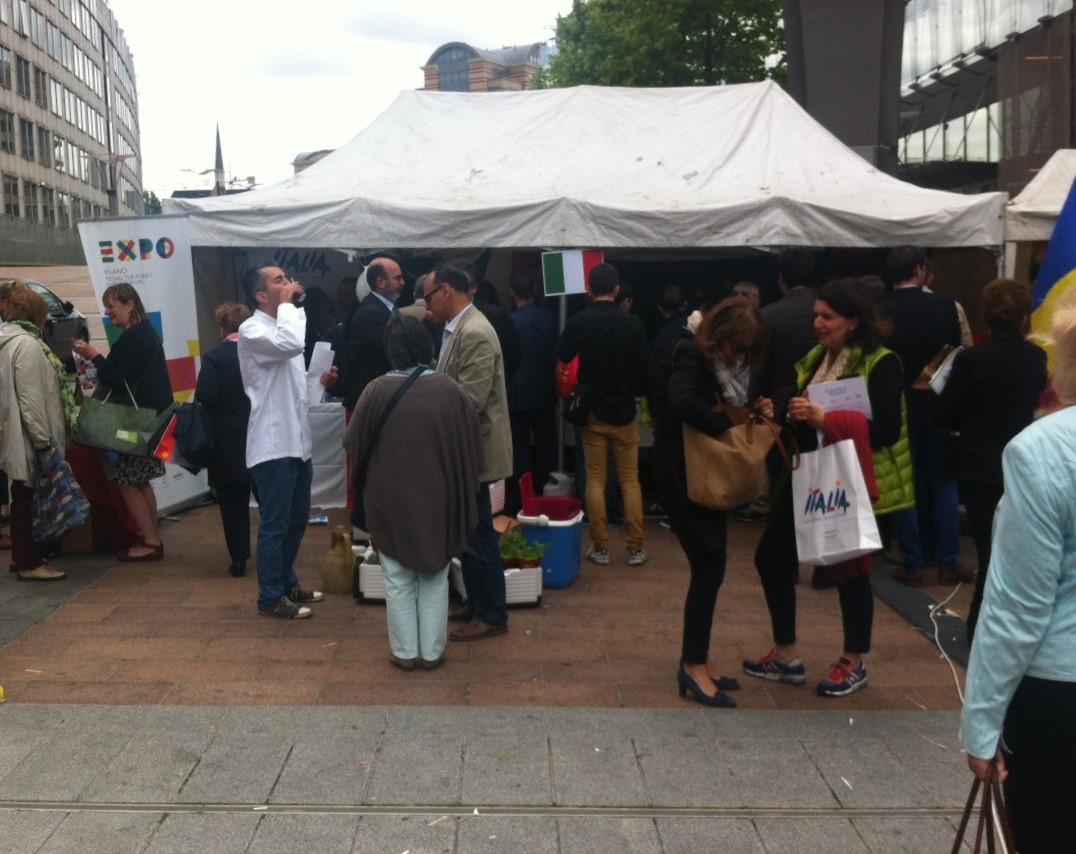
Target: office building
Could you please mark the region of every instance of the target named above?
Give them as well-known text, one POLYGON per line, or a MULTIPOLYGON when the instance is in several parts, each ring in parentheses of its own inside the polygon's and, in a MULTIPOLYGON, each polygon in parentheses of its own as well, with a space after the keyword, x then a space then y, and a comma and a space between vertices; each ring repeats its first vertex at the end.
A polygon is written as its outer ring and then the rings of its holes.
POLYGON ((134 64, 122 30, 104 0, 0 0, 0 261, 9 264, 84 264, 76 223, 81 219, 113 215, 134 215, 143 212, 138 106, 134 64))

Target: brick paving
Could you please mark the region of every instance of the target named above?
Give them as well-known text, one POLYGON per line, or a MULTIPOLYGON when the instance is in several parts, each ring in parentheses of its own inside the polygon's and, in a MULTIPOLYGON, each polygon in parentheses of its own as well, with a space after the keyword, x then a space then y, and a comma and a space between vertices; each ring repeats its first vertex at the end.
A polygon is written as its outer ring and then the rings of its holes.
MULTIPOLYGON (((258 616, 255 606, 256 580, 230 578, 216 506, 196 507, 165 531, 166 559, 159 563, 117 565, 0 650, 0 681, 11 703, 242 705, 540 706, 689 708, 695 705, 678 697, 675 682, 682 604, 687 582, 687 565, 670 532, 648 520, 646 547, 652 558, 643 568, 627 567, 621 529, 612 530, 612 565, 602 568, 585 562, 578 582, 564 590, 546 590, 540 608, 512 608, 508 635, 473 643, 449 643, 445 664, 437 671, 402 673, 389 664, 384 607, 355 602, 350 595, 328 595, 310 620, 287 622, 258 616)), ((951 711, 960 709, 952 675, 931 641, 878 599, 868 689, 839 700, 817 697, 812 688, 840 649, 840 623, 835 591, 813 591, 806 583, 798 588, 801 650, 809 671, 809 685, 797 687, 755 680, 738 673, 741 658, 763 654, 770 646, 768 615, 750 556, 762 526, 731 523, 729 571, 719 599, 712 644, 713 659, 744 685, 737 697, 742 708, 760 710, 808 710, 951 711)), ((305 586, 317 586, 332 527, 309 528, 298 567, 305 586)), ((964 587, 949 608, 965 614, 971 590, 964 587)), ((80 555, 60 559, 72 577, 79 575, 80 555)), ((16 578, 5 574, 0 583, 10 594, 16 578)), ((939 600, 949 590, 924 588, 939 600)), ((331 512, 332 522, 343 521, 343 511, 331 512)), ((880 561, 875 572, 889 571, 880 561)))

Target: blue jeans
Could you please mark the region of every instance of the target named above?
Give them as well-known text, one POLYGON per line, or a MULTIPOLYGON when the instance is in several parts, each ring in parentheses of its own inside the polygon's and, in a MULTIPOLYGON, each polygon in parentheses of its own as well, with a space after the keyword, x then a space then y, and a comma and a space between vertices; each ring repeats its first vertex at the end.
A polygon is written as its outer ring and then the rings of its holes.
POLYGON ((313 470, 312 461, 289 457, 271 460, 256 465, 251 470, 257 489, 260 505, 260 518, 257 541, 258 607, 271 607, 286 595, 286 591, 299 582, 293 566, 309 521, 311 487, 313 470))
POLYGON ((475 618, 489 625, 495 625, 507 622, 506 589, 498 535, 493 525, 490 493, 488 483, 482 483, 477 498, 479 523, 469 536, 466 550, 462 557, 462 570, 468 601, 475 618))
POLYGON ((408 660, 419 657, 428 662, 436 661, 443 654, 447 641, 448 564, 439 572, 430 574, 411 571, 383 552, 380 556, 386 591, 386 612, 390 647, 397 658, 408 660))
POLYGON ((943 454, 947 431, 933 425, 917 425, 908 429, 912 457, 920 544, 926 555, 933 555, 940 568, 949 570, 955 566, 959 557, 959 496, 957 482, 945 474, 943 454))
POLYGON ((917 508, 913 506, 902 510, 895 511, 890 515, 893 525, 893 532, 903 559, 903 566, 905 570, 912 572, 922 572, 925 564, 920 538, 917 508))

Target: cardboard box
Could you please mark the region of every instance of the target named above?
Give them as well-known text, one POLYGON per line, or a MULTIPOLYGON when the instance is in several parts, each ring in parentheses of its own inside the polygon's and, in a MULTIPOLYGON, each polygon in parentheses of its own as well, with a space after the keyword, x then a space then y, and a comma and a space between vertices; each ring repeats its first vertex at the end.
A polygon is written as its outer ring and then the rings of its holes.
POLYGON ((493 525, 501 540, 508 534, 514 531, 521 530, 522 526, 518 519, 505 515, 497 515, 493 517, 493 525))
POLYGON ((95 548, 94 517, 92 513, 82 525, 66 533, 60 540, 61 554, 80 554, 93 552, 95 548))

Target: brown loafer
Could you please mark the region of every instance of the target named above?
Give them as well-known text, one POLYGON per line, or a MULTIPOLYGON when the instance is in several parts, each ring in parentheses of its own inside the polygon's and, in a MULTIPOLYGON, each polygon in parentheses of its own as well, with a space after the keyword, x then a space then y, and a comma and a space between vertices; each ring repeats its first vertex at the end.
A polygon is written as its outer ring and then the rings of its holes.
POLYGON ((467 623, 474 619, 473 611, 469 605, 462 605, 462 606, 450 612, 447 619, 452 622, 456 622, 467 623))
POLYGON ((955 586, 960 583, 965 583, 974 581, 975 573, 972 569, 963 567, 958 564, 951 569, 947 569, 939 568, 938 575, 938 584, 942 586, 955 586))
POLYGON ((440 666, 445 660, 443 655, 434 660, 419 659, 419 664, 423 670, 431 671, 440 666))
POLYGON ((456 641, 470 641, 488 638, 507 633, 508 629, 507 623, 487 624, 477 619, 472 619, 471 621, 450 633, 450 639, 456 641))
POLYGON ((892 578, 900 583, 913 588, 920 588, 924 585, 923 572, 908 571, 902 567, 896 567, 892 573, 892 578))
POLYGON ((418 658, 403 659, 398 657, 394 655, 390 655, 389 661, 398 668, 405 671, 410 671, 414 670, 418 662, 418 658))

